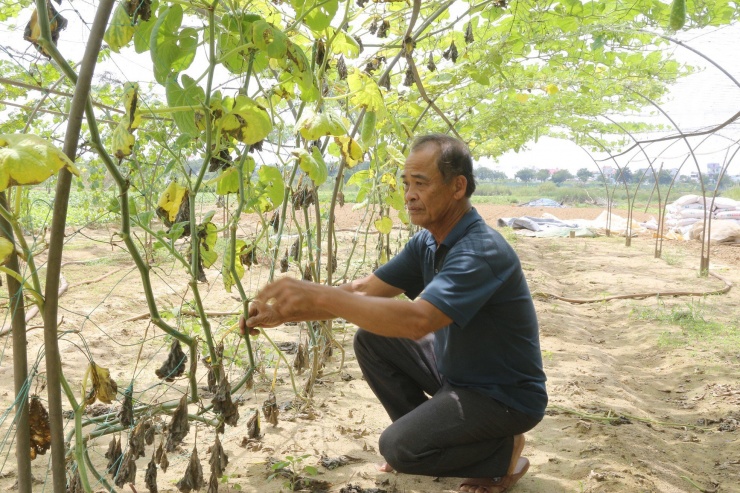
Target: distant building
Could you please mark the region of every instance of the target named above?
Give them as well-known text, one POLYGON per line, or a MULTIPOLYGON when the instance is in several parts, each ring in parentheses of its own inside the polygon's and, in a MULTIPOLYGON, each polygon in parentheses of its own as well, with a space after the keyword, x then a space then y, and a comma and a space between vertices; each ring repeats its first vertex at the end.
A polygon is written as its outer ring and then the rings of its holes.
POLYGON ((602 168, 602 172, 605 178, 610 179, 614 179, 616 171, 617 170, 613 167, 609 165, 604 165, 602 168))
POLYGON ((718 163, 708 163, 707 166, 707 175, 710 176, 717 177, 720 173, 721 169, 721 165, 718 163))

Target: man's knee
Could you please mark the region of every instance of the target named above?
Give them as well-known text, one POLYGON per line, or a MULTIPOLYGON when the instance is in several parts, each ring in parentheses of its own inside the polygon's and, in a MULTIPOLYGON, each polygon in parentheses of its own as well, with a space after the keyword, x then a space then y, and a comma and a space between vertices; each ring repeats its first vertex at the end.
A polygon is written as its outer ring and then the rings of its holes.
POLYGON ((419 458, 418 451, 415 450, 418 441, 410 439, 396 429, 392 425, 381 434, 379 441, 379 451, 389 465, 399 472, 412 472, 414 464, 418 462, 419 458))
POLYGON ((358 360, 373 352, 372 348, 374 344, 374 342, 379 336, 359 327, 354 336, 353 343, 355 354, 358 360))

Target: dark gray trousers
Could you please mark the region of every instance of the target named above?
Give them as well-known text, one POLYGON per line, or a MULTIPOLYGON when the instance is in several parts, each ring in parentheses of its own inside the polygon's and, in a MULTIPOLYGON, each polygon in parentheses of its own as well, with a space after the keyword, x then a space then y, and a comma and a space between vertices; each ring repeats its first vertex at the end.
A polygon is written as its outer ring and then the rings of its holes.
POLYGON ((405 473, 441 477, 496 477, 505 475, 509 466, 513 449, 513 436, 531 430, 540 420, 507 407, 491 397, 474 390, 450 385, 438 374, 433 348, 433 334, 417 340, 381 337, 359 328, 354 339, 355 353, 365 379, 388 413, 393 422, 382 434, 379 441, 379 452, 395 470, 405 473))

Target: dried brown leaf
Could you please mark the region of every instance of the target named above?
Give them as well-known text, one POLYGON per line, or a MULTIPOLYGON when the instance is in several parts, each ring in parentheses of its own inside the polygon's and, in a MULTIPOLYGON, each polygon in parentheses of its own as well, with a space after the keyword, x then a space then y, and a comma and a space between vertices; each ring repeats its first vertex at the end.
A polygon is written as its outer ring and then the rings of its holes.
POLYGON ((279 409, 277 405, 275 393, 270 392, 267 400, 263 403, 262 408, 265 419, 274 426, 277 426, 278 423, 279 409))
POLYGON ((222 367, 221 372, 221 380, 218 385, 216 393, 212 401, 214 412, 220 414, 223 420, 223 422, 231 426, 236 426, 238 422, 239 416, 238 408, 232 401, 230 390, 230 385, 226 377, 222 367))
POLYGON ((119 421, 123 427, 129 427, 134 423, 133 406, 133 402, 132 398, 133 390, 132 386, 129 386, 124 392, 124 400, 121 409, 118 414, 119 421))
POLYGON ((474 41, 474 37, 472 28, 472 24, 470 21, 467 25, 464 39, 467 44, 473 43, 474 41))
POLYGON ((79 468, 75 468, 74 473, 70 473, 70 471, 68 471, 69 476, 68 480, 66 493, 86 493, 82 485, 79 468))
POLYGON ((48 414, 38 396, 33 396, 30 398, 29 411, 30 443, 30 456, 31 460, 35 459, 37 455, 44 455, 51 445, 51 436, 49 418, 48 414))
POLYGON ((189 432, 188 408, 187 401, 187 394, 182 396, 179 404, 174 412, 168 427, 168 434, 165 449, 168 452, 173 452, 189 432))
POLYGON ((299 343, 295 358, 293 362, 293 367, 297 372, 300 375, 305 369, 309 368, 309 356, 307 348, 305 344, 299 343))
POLYGON ((188 493, 194 490, 198 490, 205 486, 205 480, 204 480, 202 467, 199 460, 196 445, 193 449, 189 462, 183 477, 180 481, 177 482, 176 487, 183 493, 188 493))
POLYGON ((112 475, 110 476, 115 476, 117 470, 118 470, 123 454, 122 455, 121 442, 115 435, 109 445, 108 449, 104 457, 108 459, 106 470, 112 475))
POLYGON ((259 413, 256 409, 253 415, 249 420, 247 424, 248 432, 248 439, 259 439, 261 435, 260 425, 259 418, 259 413))
POLYGON ((137 468, 134 455, 130 449, 124 456, 121 465, 116 474, 114 482, 117 486, 122 487, 126 484, 131 483, 135 483, 136 472, 137 468))
POLYGON ((319 462, 322 466, 328 469, 332 470, 345 465, 362 462, 362 459, 350 456, 343 455, 336 457, 330 457, 322 455, 319 462))
POLYGON ((427 65, 428 70, 432 72, 436 71, 437 68, 435 63, 434 60, 433 55, 430 51, 429 58, 427 65))
POLYGON ((210 468, 212 474, 219 478, 222 476, 229 462, 228 457, 223 448, 218 435, 216 436, 214 444, 211 448, 211 456, 209 460, 210 468))
POLYGON ((153 454, 152 458, 148 464, 147 469, 145 475, 145 485, 150 493, 158 493, 157 478, 157 469, 155 457, 155 454, 153 454))
POLYGON ((133 429, 129 437, 129 449, 136 458, 145 456, 146 436, 148 430, 152 428, 152 423, 148 420, 142 420, 133 429))
POLYGON ((173 382, 177 378, 183 375, 188 358, 186 354, 183 351, 179 340, 175 339, 172 344, 166 362, 154 373, 161 379, 163 379, 168 382, 173 382))

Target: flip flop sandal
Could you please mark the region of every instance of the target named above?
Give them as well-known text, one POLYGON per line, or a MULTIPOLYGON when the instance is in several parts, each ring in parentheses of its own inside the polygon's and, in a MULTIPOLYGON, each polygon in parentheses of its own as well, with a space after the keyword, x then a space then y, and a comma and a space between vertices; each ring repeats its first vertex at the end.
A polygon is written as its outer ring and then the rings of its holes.
POLYGON ((480 488, 485 488, 486 493, 502 493, 507 491, 514 486, 517 481, 523 477, 528 470, 530 464, 527 458, 519 457, 514 474, 489 479, 481 478, 470 478, 466 479, 460 484, 459 489, 464 486, 480 488))

